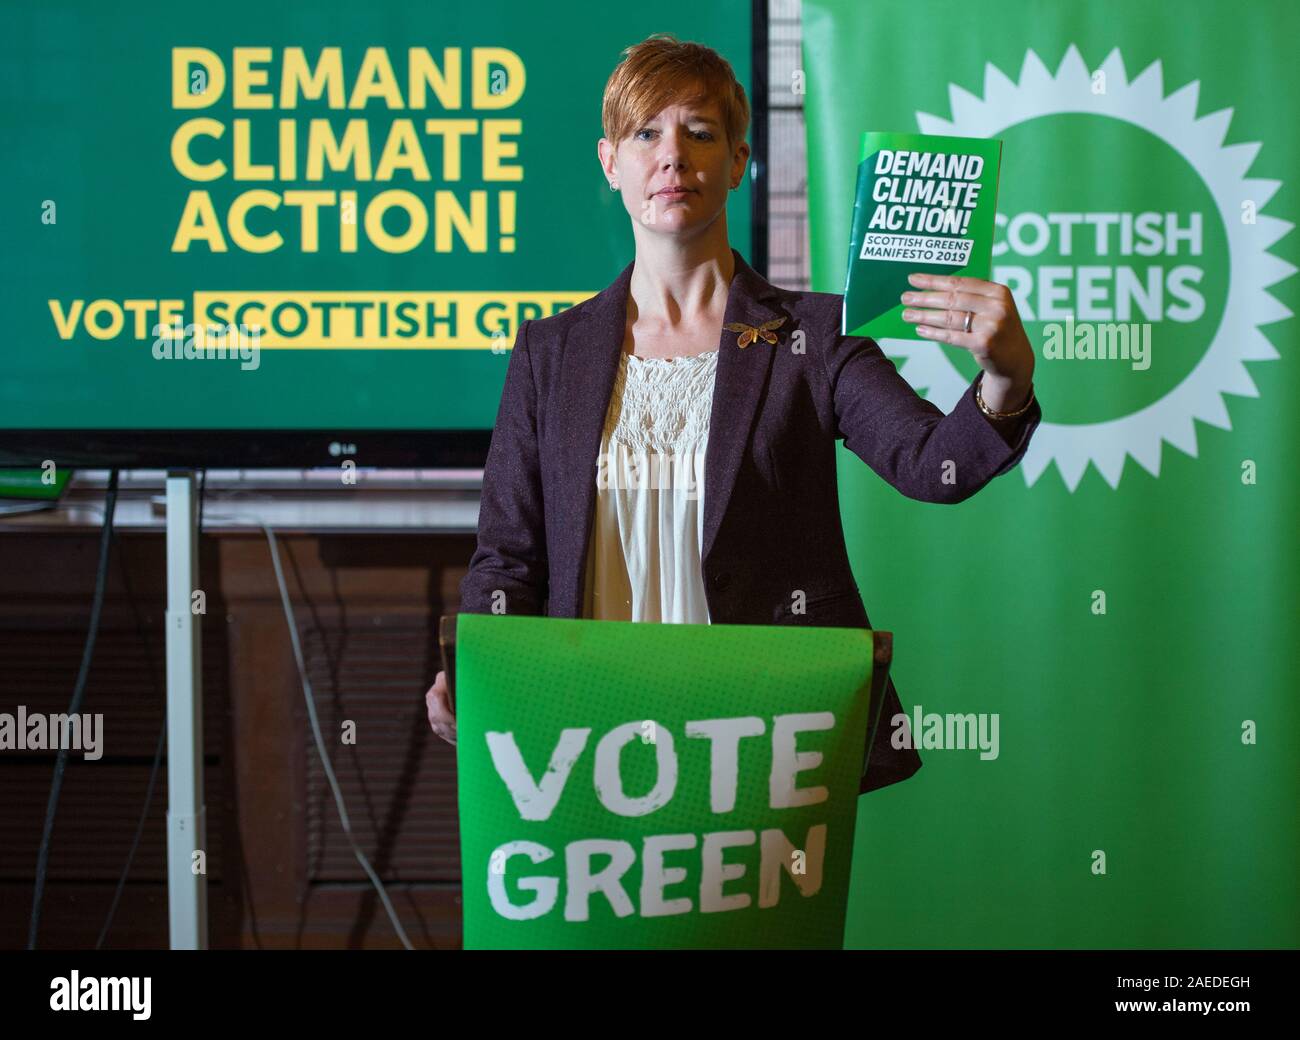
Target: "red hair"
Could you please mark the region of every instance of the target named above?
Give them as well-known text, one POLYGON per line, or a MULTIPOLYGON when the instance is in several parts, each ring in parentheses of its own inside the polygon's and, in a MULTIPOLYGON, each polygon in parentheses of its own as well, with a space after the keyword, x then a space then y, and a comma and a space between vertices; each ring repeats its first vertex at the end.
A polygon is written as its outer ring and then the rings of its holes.
POLYGON ((744 140, 750 121, 750 107, 744 88, 737 80, 731 65, 715 50, 699 43, 681 41, 666 33, 657 33, 623 51, 623 57, 607 81, 602 106, 602 123, 605 136, 615 147, 670 104, 698 105, 714 100, 720 108, 729 148, 744 140))

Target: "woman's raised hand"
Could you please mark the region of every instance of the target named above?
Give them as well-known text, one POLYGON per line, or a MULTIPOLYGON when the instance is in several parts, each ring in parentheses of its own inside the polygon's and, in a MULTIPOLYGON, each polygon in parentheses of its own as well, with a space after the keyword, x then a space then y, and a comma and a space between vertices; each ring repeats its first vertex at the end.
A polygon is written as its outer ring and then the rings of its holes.
POLYGON ((902 318, 916 326, 918 335, 968 350, 984 371, 980 395, 988 407, 996 411, 1014 410, 1027 399, 1032 380, 1035 358, 1010 289, 1003 284, 970 277, 921 273, 909 274, 909 283, 916 288, 901 295, 901 302, 906 306, 902 318), (969 332, 966 327, 969 313, 969 332))

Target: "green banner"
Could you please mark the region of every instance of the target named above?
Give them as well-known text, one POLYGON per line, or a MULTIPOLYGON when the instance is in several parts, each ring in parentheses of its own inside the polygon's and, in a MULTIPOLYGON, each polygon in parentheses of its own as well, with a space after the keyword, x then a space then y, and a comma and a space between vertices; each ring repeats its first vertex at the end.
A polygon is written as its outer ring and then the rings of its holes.
MULTIPOLYGON (((465 948, 841 948, 872 678, 872 633, 861 629, 726 625, 698 626, 461 614, 457 632, 457 755, 465 948)), ((875 868, 861 858, 855 885, 870 886, 875 868)))
MULTIPOLYGON (((804 0, 813 288, 842 289, 861 132, 873 128, 1004 141, 991 279, 1010 286, 1036 356, 1035 386, 1044 417, 1020 466, 955 508, 907 501, 846 451, 840 460, 841 498, 855 573, 873 621, 895 632, 900 650, 892 671, 921 733, 924 768, 912 781, 863 800, 859 833, 891 898, 850 903, 848 945, 927 947, 1293 947, 1300 944, 1300 828, 1297 820, 1300 645, 1300 522, 1297 299, 1296 174, 1300 167, 1299 7, 1279 2, 1045 4, 1023 0, 976 6, 945 0, 804 0), (954 746, 948 717, 986 718, 999 737, 993 754, 954 746)), ((968 352, 943 345, 887 338, 879 342, 917 392, 949 412, 978 371, 968 352)))

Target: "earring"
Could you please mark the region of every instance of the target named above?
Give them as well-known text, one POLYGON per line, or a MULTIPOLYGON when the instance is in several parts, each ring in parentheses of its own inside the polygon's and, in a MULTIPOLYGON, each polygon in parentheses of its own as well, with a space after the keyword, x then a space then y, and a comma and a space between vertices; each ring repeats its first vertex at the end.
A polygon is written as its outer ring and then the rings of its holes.
POLYGON ((618 191, 618 184, 615 182, 611 182, 610 187, 611 191, 618 191))

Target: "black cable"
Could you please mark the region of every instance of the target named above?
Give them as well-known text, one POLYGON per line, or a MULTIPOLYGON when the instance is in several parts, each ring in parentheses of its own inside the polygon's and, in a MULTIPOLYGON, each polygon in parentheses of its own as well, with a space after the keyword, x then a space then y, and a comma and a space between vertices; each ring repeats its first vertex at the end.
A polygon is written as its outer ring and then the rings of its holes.
POLYGON ((101 949, 112 924, 118 904, 128 878, 149 813, 165 747, 167 714, 165 697, 159 683, 156 662, 152 649, 129 578, 125 560, 125 544, 118 556, 125 591, 135 619, 137 631, 144 649, 151 681, 155 696, 163 703, 163 716, 143 807, 137 825, 134 837, 103 925, 95 946, 96 950, 101 949))
POLYGON ((165 745, 166 727, 166 716, 164 711, 164 718, 160 731, 144 804, 137 826, 134 837, 105 920, 95 946, 96 951, 101 949, 112 923, 119 900, 127 880, 141 837, 152 801, 154 789, 165 745))
MULTIPOLYGON (((89 628, 73 696, 67 712, 70 717, 79 714, 90 669, 102 609, 108 562, 113 536, 113 519, 117 497, 119 471, 112 469, 106 496, 105 515, 101 533, 100 550, 89 628)), ((54 822, 70 748, 60 747, 57 755, 38 856, 27 949, 34 951, 39 927, 54 822)))

